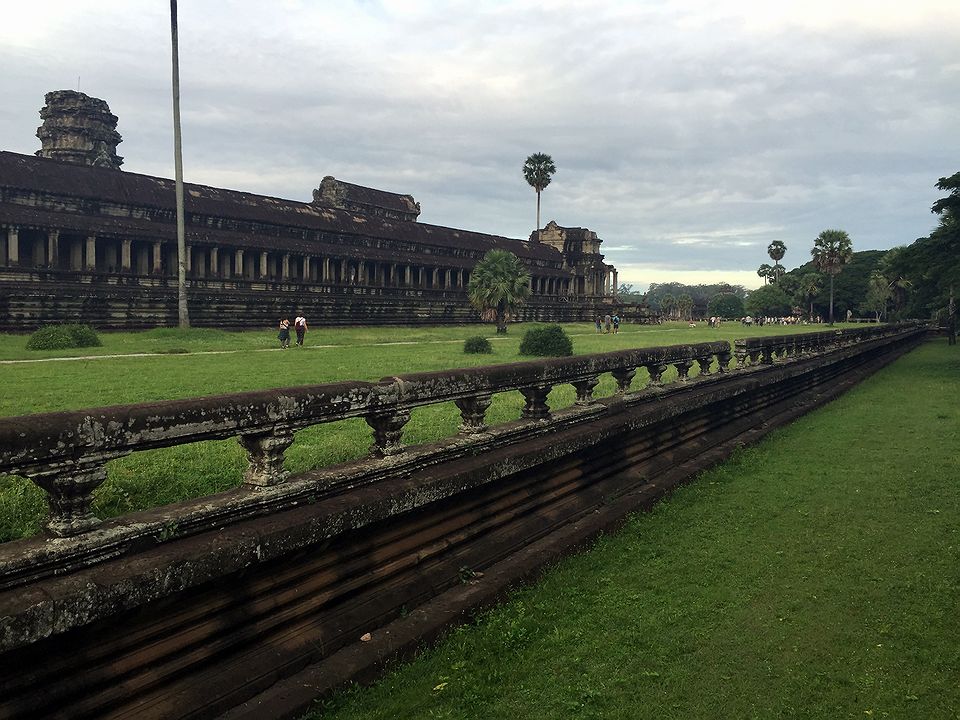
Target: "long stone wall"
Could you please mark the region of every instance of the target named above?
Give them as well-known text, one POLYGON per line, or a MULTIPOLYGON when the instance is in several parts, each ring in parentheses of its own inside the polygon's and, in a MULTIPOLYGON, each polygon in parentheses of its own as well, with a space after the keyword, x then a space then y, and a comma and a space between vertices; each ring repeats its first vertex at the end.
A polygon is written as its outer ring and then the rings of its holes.
MULTIPOLYGON (((275 328, 280 317, 292 317, 303 313, 313 325, 399 324, 404 325, 480 322, 480 314, 470 305, 463 290, 449 289, 350 286, 210 279, 188 282, 188 302, 192 326, 232 329, 275 328)), ((62 271, 16 271, 0 269, 0 332, 29 332, 45 324, 81 322, 101 329, 137 329, 177 325, 176 281, 146 276, 103 275, 62 271)), ((616 307, 610 298, 574 298, 535 295, 522 307, 515 319, 557 322, 587 321, 616 307)))
POLYGON ((347 680, 367 677, 389 657, 406 653, 472 608, 494 601, 502 591, 657 498, 704 467, 831 397, 923 340, 924 327, 888 326, 845 331, 659 348, 386 378, 378 383, 348 382, 199 399, 0 419, 0 472, 29 476, 49 494, 52 535, 0 545, 0 717, 61 717, 294 717, 318 695, 347 680), (104 462, 132 451, 238 436, 250 456, 245 485, 231 492, 101 522, 90 510, 90 495, 105 475, 104 462), (287 477, 282 459, 299 428, 362 416, 374 431, 370 459, 287 477), (434 445, 404 447, 399 439, 412 409, 451 400, 461 410, 460 434, 434 445), (518 390, 526 400, 520 420, 488 428, 484 416, 493 393, 518 390), (552 387, 572 384, 578 398, 572 407, 554 411, 546 400, 552 387), (595 399, 592 390, 605 372, 613 375, 619 391, 610 398, 595 399), (652 379, 642 391, 628 389, 641 366, 652 379), (660 379, 672 364, 679 380, 665 386, 660 379))

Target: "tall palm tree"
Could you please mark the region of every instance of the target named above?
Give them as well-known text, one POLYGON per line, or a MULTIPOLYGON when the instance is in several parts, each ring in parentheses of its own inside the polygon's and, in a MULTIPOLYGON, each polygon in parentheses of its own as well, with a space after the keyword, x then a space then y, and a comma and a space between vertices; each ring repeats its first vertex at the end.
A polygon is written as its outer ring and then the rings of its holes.
POLYGON ((186 289, 186 256, 182 157, 178 47, 177 0, 170 0, 171 22, 173 116, 174 134, 176 223, 177 229, 178 275, 178 323, 181 328, 190 327, 186 289))
POLYGON ((661 298, 660 302, 661 310, 666 313, 668 319, 672 318, 673 312, 677 305, 677 300, 671 293, 667 293, 661 298))
POLYGON ((804 299, 809 301, 809 319, 813 320, 813 303, 814 299, 821 289, 821 276, 813 272, 809 272, 800 277, 798 288, 804 299))
POLYGON ((824 230, 816 238, 811 253, 814 263, 819 270, 829 275, 830 279, 830 293, 829 324, 833 326, 834 294, 834 279, 842 270, 844 265, 850 262, 853 254, 852 247, 852 242, 848 234, 842 230, 824 230))
POLYGON ((762 263, 758 269, 757 274, 764 279, 764 285, 766 285, 770 278, 773 267, 766 263, 762 263))
POLYGON ((483 313, 494 312, 498 335, 507 333, 506 319, 508 315, 530 295, 530 277, 521 262, 514 254, 504 250, 492 250, 485 254, 472 271, 468 285, 468 296, 471 303, 483 313))
POLYGON ((556 167, 551 157, 543 153, 534 153, 527 158, 522 168, 524 177, 528 183, 537 192, 537 224, 538 240, 540 231, 540 193, 550 184, 552 176, 556 171, 556 167))
POLYGON ((782 241, 776 240, 769 244, 767 250, 768 254, 774 262, 773 270, 770 274, 773 282, 779 282, 780 278, 785 274, 785 269, 781 266, 779 261, 784 257, 786 250, 785 244, 782 241))
POLYGON ((682 294, 677 300, 677 308, 680 314, 680 319, 691 319, 691 313, 694 306, 693 298, 688 294, 682 294))

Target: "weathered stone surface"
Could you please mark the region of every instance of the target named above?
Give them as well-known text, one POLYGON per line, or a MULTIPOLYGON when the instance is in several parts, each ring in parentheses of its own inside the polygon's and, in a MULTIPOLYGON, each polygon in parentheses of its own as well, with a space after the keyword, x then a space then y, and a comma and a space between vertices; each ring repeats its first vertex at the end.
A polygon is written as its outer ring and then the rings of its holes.
POLYGON ((106 102, 77 91, 62 90, 46 93, 45 105, 39 113, 44 123, 37 129, 37 137, 42 141, 42 149, 36 152, 38 156, 76 164, 118 169, 124 160, 116 154, 117 145, 123 140, 116 130, 118 118, 112 114, 106 102))

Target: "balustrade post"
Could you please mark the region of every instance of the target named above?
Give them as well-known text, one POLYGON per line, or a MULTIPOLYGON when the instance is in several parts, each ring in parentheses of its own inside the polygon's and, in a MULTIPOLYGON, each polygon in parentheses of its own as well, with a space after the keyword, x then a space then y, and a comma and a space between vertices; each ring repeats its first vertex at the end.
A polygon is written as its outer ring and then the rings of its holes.
POLYGON ((244 475, 244 484, 251 486, 258 486, 262 487, 275 485, 283 482, 288 474, 283 468, 285 450, 293 443, 293 436, 292 432, 276 431, 264 433, 240 435, 239 439, 240 443, 247 453, 248 465, 244 475))
POLYGON ((92 511, 93 492, 106 480, 106 469, 102 463, 91 464, 79 463, 70 467, 24 473, 46 492, 50 515, 47 525, 48 530, 56 536, 65 537, 79 534, 87 531, 98 525, 101 521, 92 511))
POLYGON ((681 360, 672 363, 676 369, 678 374, 678 379, 680 382, 684 382, 688 380, 688 373, 693 364, 693 361, 689 359, 681 360))
POLYGON ((552 388, 552 385, 538 385, 522 388, 520 388, 520 392, 525 397, 526 403, 520 416, 525 419, 546 419, 550 417, 550 410, 546 401, 548 395, 552 388))
POLYGON ((611 371, 611 373, 617 384, 617 394, 622 395, 626 393, 629 389, 633 379, 636 374, 636 369, 631 367, 632 368, 617 368, 611 371))
POLYGON ((662 374, 666 371, 667 367, 665 364, 653 363, 645 366, 649 374, 649 384, 652 386, 658 387, 662 385, 662 374))
POLYGON ((456 399, 455 404, 461 412, 462 421, 459 427, 460 434, 475 434, 484 432, 487 428, 485 421, 485 414, 491 403, 492 397, 489 393, 476 396, 456 399))
POLYGON ((713 356, 711 355, 700 357, 695 360, 699 366, 701 376, 706 376, 710 374, 710 370, 713 360, 713 356))
POLYGON ((571 382, 576 392, 576 404, 581 406, 590 404, 594 402, 593 393, 594 389, 599 383, 599 377, 593 376, 582 380, 571 382))
POLYGON ((402 453, 404 449, 401 440, 403 427, 410 420, 410 412, 406 410, 392 410, 387 412, 371 414, 365 417, 366 422, 373 430, 373 444, 371 448, 371 454, 375 457, 385 457, 402 453))
POLYGON ((717 373, 723 373, 728 372, 730 363, 732 359, 732 353, 728 351, 717 353, 718 367, 717 373))
POLYGON ((736 346, 734 352, 737 362, 737 369, 740 370, 746 369, 748 362, 749 354, 745 346, 736 346))

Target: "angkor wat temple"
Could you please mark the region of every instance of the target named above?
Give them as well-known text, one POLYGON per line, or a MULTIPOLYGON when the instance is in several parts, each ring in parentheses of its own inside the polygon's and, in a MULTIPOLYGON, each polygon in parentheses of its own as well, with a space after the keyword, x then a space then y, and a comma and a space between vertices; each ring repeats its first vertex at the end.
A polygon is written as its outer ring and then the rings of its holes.
MULTIPOLYGON (((519 257, 530 272, 532 295, 518 319, 587 320, 611 307, 617 284, 617 270, 604 262, 597 233, 579 227, 561 227, 552 221, 525 241, 417 222, 421 207, 412 196, 358 186, 327 176, 313 192, 312 203, 185 183, 188 297, 192 325, 237 328, 274 325, 278 317, 301 311, 316 324, 474 322, 480 317, 467 300, 466 289, 472 267, 491 249, 507 249, 519 257)), ((37 134, 43 146, 34 156, 0 151, 0 330, 25 331, 47 322, 86 322, 100 328, 148 327, 177 324, 177 242, 174 180, 120 171, 118 121, 104 101, 71 90, 47 93, 37 134)))

